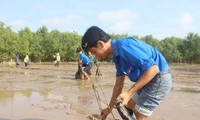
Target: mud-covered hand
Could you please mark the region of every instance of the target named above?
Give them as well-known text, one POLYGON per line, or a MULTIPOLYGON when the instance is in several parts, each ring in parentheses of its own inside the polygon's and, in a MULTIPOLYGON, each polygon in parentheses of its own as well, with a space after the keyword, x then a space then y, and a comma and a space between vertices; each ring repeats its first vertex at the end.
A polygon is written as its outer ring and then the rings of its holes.
POLYGON ((109 107, 106 108, 101 111, 101 119, 104 120, 108 117, 106 116, 111 113, 111 111, 109 107))
POLYGON ((124 92, 120 94, 118 98, 120 100, 121 100, 123 105, 127 106, 128 103, 131 98, 132 94, 131 96, 128 92, 124 92))

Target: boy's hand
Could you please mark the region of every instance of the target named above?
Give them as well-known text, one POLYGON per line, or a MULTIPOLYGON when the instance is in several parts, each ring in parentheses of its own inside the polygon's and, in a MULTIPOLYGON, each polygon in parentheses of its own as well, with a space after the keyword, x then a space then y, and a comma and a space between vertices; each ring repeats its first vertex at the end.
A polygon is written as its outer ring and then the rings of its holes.
POLYGON ((128 103, 131 97, 131 94, 130 96, 128 92, 125 92, 120 94, 118 99, 121 100, 123 105, 127 106, 128 103))
POLYGON ((106 119, 108 114, 111 112, 109 107, 106 108, 101 111, 101 119, 104 120, 106 119))

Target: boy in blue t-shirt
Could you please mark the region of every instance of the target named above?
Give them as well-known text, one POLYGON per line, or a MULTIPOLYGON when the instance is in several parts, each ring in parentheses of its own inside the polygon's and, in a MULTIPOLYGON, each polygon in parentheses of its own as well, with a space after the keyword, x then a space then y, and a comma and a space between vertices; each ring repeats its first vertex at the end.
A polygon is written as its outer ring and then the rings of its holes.
POLYGON ((78 64, 82 66, 83 68, 84 66, 83 73, 85 77, 85 79, 89 79, 89 77, 91 74, 92 62, 88 56, 83 53, 81 48, 77 48, 76 52, 79 54, 79 63, 78 64))
POLYGON ((98 58, 106 58, 113 55, 113 60, 115 64, 116 68, 116 79, 111 99, 108 107, 101 111, 101 115, 102 119, 106 119, 107 115, 111 112, 115 104, 117 99, 121 100, 123 105, 133 110, 137 120, 144 120, 152 114, 156 107, 160 105, 163 100, 170 90, 172 85, 172 79, 170 71, 168 64, 166 60, 160 52, 153 47, 141 41, 134 38, 125 38, 118 40, 112 40, 110 36, 101 29, 95 26, 91 26, 85 33, 82 39, 82 47, 85 52, 89 51, 94 54, 98 58), (126 75, 134 84, 126 91, 122 93, 123 86, 126 75))

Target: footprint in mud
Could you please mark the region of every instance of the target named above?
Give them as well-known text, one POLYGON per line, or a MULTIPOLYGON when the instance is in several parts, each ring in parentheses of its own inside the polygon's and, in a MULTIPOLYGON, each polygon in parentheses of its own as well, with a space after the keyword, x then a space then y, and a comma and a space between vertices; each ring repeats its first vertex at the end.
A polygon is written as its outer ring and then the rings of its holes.
POLYGON ((101 120, 101 116, 97 114, 93 114, 87 117, 89 120, 101 120))
MULTIPOLYGON (((101 120, 101 116, 97 114, 93 114, 87 117, 89 120, 101 120)), ((114 119, 117 120, 121 120, 119 119, 114 119)), ((111 120, 110 118, 109 120, 111 120)))

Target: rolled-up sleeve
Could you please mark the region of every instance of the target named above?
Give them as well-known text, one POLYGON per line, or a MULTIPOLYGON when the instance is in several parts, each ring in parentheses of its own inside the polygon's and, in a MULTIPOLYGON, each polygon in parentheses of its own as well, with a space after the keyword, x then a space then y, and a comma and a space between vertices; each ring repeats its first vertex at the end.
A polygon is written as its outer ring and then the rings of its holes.
POLYGON ((151 67, 152 66, 156 64, 154 60, 152 59, 141 59, 138 61, 138 65, 141 66, 142 71, 144 71, 151 67))
POLYGON ((120 76, 124 75, 124 74, 121 70, 117 69, 116 75, 117 77, 120 76))

